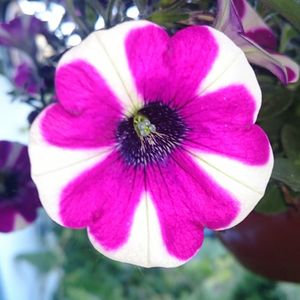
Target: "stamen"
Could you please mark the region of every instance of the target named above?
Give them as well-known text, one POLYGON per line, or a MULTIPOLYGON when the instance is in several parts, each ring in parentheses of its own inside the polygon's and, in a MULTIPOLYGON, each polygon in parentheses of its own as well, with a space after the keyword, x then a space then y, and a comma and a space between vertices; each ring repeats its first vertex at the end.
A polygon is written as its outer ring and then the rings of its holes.
POLYGON ((182 119, 175 109, 173 109, 167 105, 160 102, 151 102, 143 107, 136 113, 132 117, 122 120, 119 125, 116 132, 116 137, 118 149, 127 163, 130 165, 139 166, 143 166, 162 161, 168 157, 175 148, 179 146, 184 138, 187 129, 182 119))
POLYGON ((156 126, 150 122, 148 118, 142 115, 138 114, 137 113, 134 117, 133 121, 135 130, 139 137, 146 137, 156 132, 156 126))

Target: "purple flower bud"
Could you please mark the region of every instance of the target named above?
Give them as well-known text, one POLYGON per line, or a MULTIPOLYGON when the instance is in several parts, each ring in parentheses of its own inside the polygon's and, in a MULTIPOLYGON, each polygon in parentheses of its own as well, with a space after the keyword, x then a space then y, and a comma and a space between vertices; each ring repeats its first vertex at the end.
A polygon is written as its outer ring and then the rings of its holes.
POLYGON ((280 79, 282 83, 287 84, 298 81, 299 75, 299 68, 298 64, 286 56, 276 52, 277 42, 275 35, 272 31, 255 11, 248 3, 246 0, 218 0, 218 9, 214 27, 222 31, 234 41, 244 52, 249 61, 254 64, 267 69, 280 79))

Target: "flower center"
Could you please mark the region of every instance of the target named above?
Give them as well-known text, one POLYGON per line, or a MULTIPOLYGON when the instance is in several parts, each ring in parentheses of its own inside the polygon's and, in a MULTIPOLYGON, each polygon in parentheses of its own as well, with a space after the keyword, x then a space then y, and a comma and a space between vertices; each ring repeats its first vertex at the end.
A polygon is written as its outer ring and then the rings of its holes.
POLYGON ((12 198, 17 194, 18 188, 18 177, 16 173, 8 172, 1 172, 0 170, 0 201, 5 201, 12 198))
POLYGON ((118 148, 126 162, 130 165, 139 166, 144 166, 148 164, 162 161, 166 159, 176 147, 180 145, 185 136, 187 128, 177 111, 160 102, 153 102, 146 105, 132 116, 125 119, 120 122, 116 132, 116 137, 118 148))

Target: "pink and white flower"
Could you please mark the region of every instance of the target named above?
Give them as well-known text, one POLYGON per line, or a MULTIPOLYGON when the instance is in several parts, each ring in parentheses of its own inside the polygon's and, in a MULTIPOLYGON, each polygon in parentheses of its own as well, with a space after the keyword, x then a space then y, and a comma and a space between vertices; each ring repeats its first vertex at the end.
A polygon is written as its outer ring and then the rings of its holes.
POLYGON ((299 78, 299 68, 298 64, 288 57, 280 53, 276 52, 277 48, 277 40, 275 35, 272 31, 246 0, 218 0, 218 9, 214 27, 223 32, 235 42, 245 53, 249 61, 254 64, 267 69, 280 79, 282 83, 287 84, 297 82, 299 78))
POLYGON ((221 32, 207 26, 192 26, 178 32, 171 38, 161 27, 146 21, 131 21, 119 25, 111 29, 94 32, 79 45, 68 51, 60 61, 56 74, 56 90, 59 101, 43 111, 33 124, 31 131, 30 152, 33 178, 37 185, 42 203, 52 219, 64 226, 74 228, 87 228, 90 239, 96 249, 112 259, 148 267, 157 266, 172 267, 181 265, 195 255, 203 241, 203 231, 205 227, 215 230, 229 228, 242 221, 251 211, 263 195, 272 170, 273 158, 268 139, 260 127, 254 124, 261 105, 261 92, 254 73, 242 51, 221 32))

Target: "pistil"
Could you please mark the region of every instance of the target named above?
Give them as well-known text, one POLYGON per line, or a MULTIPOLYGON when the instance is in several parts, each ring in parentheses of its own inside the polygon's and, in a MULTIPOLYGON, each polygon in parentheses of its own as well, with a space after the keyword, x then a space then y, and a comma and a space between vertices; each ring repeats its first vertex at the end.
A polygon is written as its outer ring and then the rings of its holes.
POLYGON ((134 128, 138 136, 144 138, 142 137, 147 137, 154 133, 156 133, 156 126, 150 122, 148 118, 140 114, 136 114, 133 119, 134 128))

